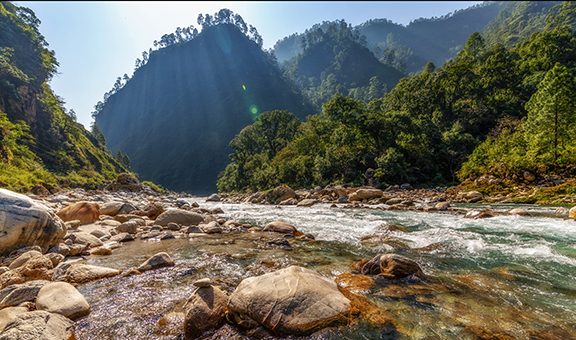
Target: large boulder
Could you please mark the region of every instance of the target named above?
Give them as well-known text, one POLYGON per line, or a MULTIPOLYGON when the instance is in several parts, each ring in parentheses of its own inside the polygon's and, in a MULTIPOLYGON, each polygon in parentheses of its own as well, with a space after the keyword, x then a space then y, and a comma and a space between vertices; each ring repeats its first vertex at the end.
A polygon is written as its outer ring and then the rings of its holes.
POLYGON ((1 290, 0 291, 0 309, 11 306, 17 306, 21 303, 31 301, 35 301, 37 295, 41 288, 50 282, 46 280, 35 280, 24 283, 11 285, 1 290))
POLYGON ((124 191, 137 192, 142 190, 142 185, 136 176, 130 173, 122 173, 118 175, 116 180, 108 185, 105 189, 112 191, 124 191))
POLYGON ((206 199, 206 202, 220 202, 220 196, 216 193, 215 193, 211 195, 206 199))
POLYGON ((36 250, 31 250, 24 253, 23 253, 11 262, 9 266, 10 269, 14 269, 20 267, 25 264, 28 260, 34 257, 42 255, 42 253, 36 250))
POLYGON ((100 214, 102 215, 115 216, 119 214, 127 214, 137 210, 132 204, 121 202, 114 201, 108 202, 100 205, 100 214))
POLYGON ((0 189, 0 254, 5 254, 18 247, 38 245, 45 251, 52 245, 56 245, 62 240, 66 233, 66 229, 62 220, 51 212, 47 207, 34 201, 27 196, 15 193, 4 189, 0 189))
POLYGON ((30 339, 71 340, 76 339, 74 329, 74 322, 67 318, 61 315, 44 311, 33 311, 16 315, 0 335, 0 340, 25 340, 30 339))
POLYGON ((571 208, 568 213, 569 218, 576 219, 576 206, 575 206, 571 208))
POLYGON ((174 266, 175 264, 171 257, 165 252, 161 252, 154 255, 148 259, 137 268, 141 272, 170 266, 174 266))
POLYGON ((59 210, 57 214, 62 220, 67 221, 79 220, 81 224, 88 224, 93 223, 99 219, 100 212, 99 205, 96 203, 81 201, 69 205, 59 210))
POLYGON ((75 287, 68 283, 64 282, 52 282, 43 286, 39 291, 36 300, 36 308, 39 310, 43 310, 54 313, 60 314, 73 320, 89 314, 90 312, 90 306, 84 297, 75 287))
POLYGON ((355 192, 349 195, 349 201, 357 201, 368 200, 376 198, 379 198, 383 196, 383 191, 378 189, 359 189, 355 192))
POLYGON ((115 269, 105 267, 90 265, 79 263, 73 263, 65 262, 59 264, 54 270, 52 278, 53 281, 64 281, 73 284, 79 284, 118 275, 122 272, 115 269))
POLYGON ((291 225, 286 222, 278 220, 276 221, 270 222, 270 223, 266 225, 263 231, 267 231, 293 235, 297 233, 298 232, 295 226, 291 225))
POLYGON ((221 290, 217 287, 207 286, 198 288, 187 301, 185 306, 186 314, 184 323, 185 339, 195 339, 201 336, 207 330, 219 328, 225 322, 225 314, 228 301, 228 296, 221 290))
POLYGON ((424 276, 423 272, 418 264, 414 261, 406 257, 395 254, 381 254, 376 256, 361 266, 360 272, 365 275, 378 275, 390 279, 400 279, 408 277, 416 277, 423 278, 424 276))
POLYGON ((266 194, 266 199, 268 203, 273 204, 278 204, 289 199, 293 199, 297 197, 296 193, 293 189, 288 186, 283 185, 285 186, 280 186, 270 191, 266 194))
POLYGON ((1 310, 0 311, 0 334, 4 329, 5 327, 15 319, 17 315, 22 314, 28 312, 28 308, 24 307, 9 307, 1 310))
POLYGON ((349 317, 351 304, 349 300, 339 291, 334 281, 328 279, 313 271, 297 266, 292 266, 274 272, 255 277, 244 279, 230 297, 228 307, 231 318, 238 324, 252 327, 258 324, 277 334, 307 334, 336 323, 346 322, 349 317))
POLYGON ((184 210, 180 209, 171 208, 159 215, 155 221, 155 223, 162 226, 167 226, 170 222, 176 223, 182 225, 197 225, 204 221, 204 217, 197 213, 184 210))

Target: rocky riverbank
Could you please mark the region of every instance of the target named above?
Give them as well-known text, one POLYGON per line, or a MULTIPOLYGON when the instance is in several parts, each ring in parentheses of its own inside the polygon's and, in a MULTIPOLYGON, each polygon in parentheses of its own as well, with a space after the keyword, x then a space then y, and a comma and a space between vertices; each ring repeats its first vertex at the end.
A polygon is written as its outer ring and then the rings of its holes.
MULTIPOLYGON (((96 298, 80 293, 85 285, 100 280, 143 276, 152 271, 184 271, 168 252, 158 252, 136 266, 113 268, 91 264, 91 260, 122 253, 129 242, 166 242, 177 239, 189 240, 193 246, 206 242, 224 247, 240 246, 252 253, 270 249, 280 252, 301 251, 324 248, 331 245, 315 241, 315 237, 284 221, 274 221, 263 226, 224 218, 222 208, 206 208, 186 195, 171 193, 161 194, 141 187, 124 190, 120 186, 114 191, 92 191, 76 190, 43 196, 27 196, 0 189, 0 212, 1 222, 0 251, 3 255, 0 260, 0 339, 29 338, 74 339, 76 323, 92 313, 91 302, 96 298)), ((234 338, 321 334, 323 329, 337 329, 342 325, 367 325, 391 334, 411 334, 366 295, 370 292, 387 292, 387 299, 418 297, 425 300, 437 294, 462 289, 448 286, 430 275, 414 260, 393 252, 404 248, 400 242, 389 237, 391 231, 403 228, 388 224, 382 234, 364 238, 363 244, 374 244, 377 250, 386 245, 387 254, 380 253, 360 261, 350 261, 335 279, 300 265, 262 260, 257 267, 243 268, 244 276, 233 280, 216 279, 208 275, 191 283, 192 293, 171 312, 157 316, 156 336, 195 338, 234 338)), ((396 189, 385 191, 372 188, 327 188, 308 191, 295 191, 287 187, 280 187, 268 192, 238 195, 226 194, 210 196, 207 201, 242 202, 308 207, 320 203, 332 204, 337 208, 368 207, 372 209, 392 210, 442 211, 477 218, 494 217, 494 211, 469 209, 454 206, 460 203, 477 202, 486 198, 476 192, 449 193, 440 191, 396 189)), ((489 331, 475 324, 467 329, 467 333, 479 336, 489 331)), ((558 216, 576 218, 576 207, 568 211, 558 211, 558 216)), ((524 215, 527 211, 517 210, 506 213, 524 215)), ((435 248, 418 250, 429 253, 435 248)), ((564 335, 563 330, 555 330, 556 334, 564 335)))

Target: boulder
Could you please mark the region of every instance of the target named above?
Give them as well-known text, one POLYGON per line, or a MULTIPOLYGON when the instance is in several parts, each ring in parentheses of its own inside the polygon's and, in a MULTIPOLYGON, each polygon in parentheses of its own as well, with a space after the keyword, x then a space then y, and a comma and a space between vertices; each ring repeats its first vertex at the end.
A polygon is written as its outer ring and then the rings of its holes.
POLYGON ((9 307, 1 310, 0 311, 0 334, 4 329, 5 327, 15 319, 17 315, 22 314, 28 312, 28 308, 24 307, 9 307))
POLYGON ((64 260, 65 256, 61 254, 57 253, 48 253, 44 255, 49 259, 50 259, 54 267, 56 267, 58 264, 64 260))
POLYGON ((464 197, 467 201, 472 203, 475 202, 482 200, 483 196, 483 194, 477 191, 469 191, 471 192, 466 192, 464 195, 464 197))
POLYGON ((27 196, 15 193, 4 189, 0 189, 0 254, 6 254, 19 247, 37 245, 46 251, 51 245, 56 245, 62 240, 66 233, 66 229, 62 220, 51 212, 47 207, 34 201, 27 196))
POLYGON ((211 195, 206 199, 206 202, 220 202, 220 200, 221 200, 219 195, 215 193, 211 195))
POLYGON ((201 228, 204 233, 209 234, 222 233, 222 229, 216 221, 213 221, 209 223, 201 227, 201 228))
POLYGON ((119 214, 126 214, 131 212, 136 209, 135 207, 130 204, 127 204, 123 202, 118 202, 115 201, 111 202, 107 202, 101 205, 100 208, 100 214, 102 215, 115 216, 119 214))
POLYGON ((31 250, 24 253, 19 256, 10 263, 9 268, 10 269, 14 269, 20 267, 26 263, 27 261, 33 257, 37 256, 41 256, 43 254, 40 252, 35 250, 31 250))
POLYGON ((334 324, 346 322, 350 318, 351 303, 338 289, 334 281, 328 279, 313 271, 297 266, 292 266, 274 272, 255 277, 244 279, 230 297, 228 304, 231 319, 241 326, 253 327, 259 324, 271 331, 278 334, 293 334, 304 335, 334 324))
POLYGON ((162 226, 166 226, 171 222, 180 224, 181 225, 197 225, 204 221, 204 217, 200 214, 180 209, 171 208, 167 210, 156 218, 155 223, 162 226))
POLYGON ((285 186, 280 186, 270 191, 266 194, 266 201, 271 204, 278 204, 289 199, 294 199, 297 197, 296 193, 293 189, 288 186, 283 185, 285 186))
POLYGON ((78 232, 70 234, 68 238, 72 240, 73 242, 77 244, 86 245, 91 248, 92 247, 102 246, 104 244, 103 243, 100 239, 93 235, 89 233, 85 232, 78 232))
POLYGON ((61 315, 44 311, 33 311, 16 315, 11 322, 7 324, 0 336, 0 340, 31 339, 69 340, 76 339, 74 329, 74 322, 67 318, 61 315))
POLYGON ((77 319, 90 313, 90 306, 84 297, 75 287, 68 283, 64 282, 52 282, 43 286, 39 291, 36 300, 36 307, 37 309, 59 314, 73 320, 77 319))
POLYGON ((147 260, 138 267, 138 270, 141 272, 170 266, 174 266, 175 264, 171 257, 165 252, 161 252, 154 255, 147 260))
POLYGON ((466 213, 464 217, 464 218, 477 219, 487 218, 494 217, 493 211, 489 209, 485 209, 481 210, 471 210, 466 213))
POLYGON ((133 214, 141 216, 146 216, 153 220, 155 219, 166 210, 164 208, 161 204, 154 202, 152 202, 147 205, 143 210, 139 210, 131 211, 133 214))
POLYGON ((383 191, 378 189, 358 189, 357 191, 349 195, 349 201, 357 201, 368 200, 376 198, 379 198, 383 196, 383 191))
POLYGON ((219 287, 207 286, 199 287, 189 298, 185 305, 186 314, 184 324, 185 339, 195 339, 199 337, 206 331, 212 329, 216 329, 223 325, 225 321, 225 315, 228 301, 228 297, 219 287))
POLYGON ((317 200, 315 199, 304 199, 297 203, 297 206, 304 207, 309 207, 317 203, 317 200))
POLYGON ((110 241, 121 242, 127 242, 132 241, 135 239, 133 235, 129 234, 124 232, 125 233, 118 233, 118 234, 111 237, 110 240, 110 241))
POLYGON ((59 255, 68 256, 70 253, 70 247, 64 243, 60 243, 60 244, 54 246, 49 249, 49 252, 52 253, 61 254, 59 255))
POLYGON ((108 185, 105 189, 112 191, 123 191, 136 192, 142 190, 142 185, 139 181, 136 176, 130 173, 122 173, 118 175, 116 180, 108 185))
POLYGON ((97 247, 90 250, 90 254, 93 255, 104 256, 113 254, 112 253, 112 249, 109 248, 105 246, 99 246, 101 247, 97 247))
POLYGON ((361 266, 360 270, 361 274, 368 275, 378 275, 390 279, 400 279, 408 277, 415 277, 424 278, 424 274, 419 265, 414 261, 406 257, 395 254, 381 254, 376 256, 361 266))
POLYGON ((46 280, 35 280, 24 283, 11 285, 1 290, 0 291, 0 309, 12 306, 17 306, 24 302, 30 301, 34 301, 40 289, 45 285, 50 282, 46 280))
POLYGON ((284 200, 279 203, 279 205, 296 205, 298 204, 298 200, 295 198, 289 198, 285 200, 284 200))
POLYGON ((76 263, 65 262, 58 265, 54 270, 52 278, 53 281, 62 281, 74 284, 78 284, 93 281, 98 279, 110 277, 118 275, 121 273, 119 270, 105 267, 76 263))
POLYGON ((23 277, 24 281, 39 280, 49 280, 52 275, 53 264, 50 258, 43 255, 39 255, 31 258, 23 265, 13 270, 23 277))
POLYGON ((525 209, 521 208, 513 208, 515 209, 511 209, 508 213, 511 215, 528 216, 530 216, 530 212, 525 209))
POLYGON ((296 227, 287 223, 283 221, 277 220, 267 224, 263 230, 264 231, 276 232, 285 234, 289 234, 293 235, 298 232, 296 228, 296 227))
POLYGON ((119 233, 123 233, 125 232, 131 234, 136 234, 138 230, 139 225, 136 221, 132 220, 125 222, 115 228, 119 233))
POLYGON ((88 224, 93 223, 99 219, 100 212, 98 204, 89 202, 81 201, 67 206, 59 210, 56 214, 64 221, 79 220, 81 224, 88 224))
POLYGON ((576 219, 576 206, 572 207, 568 212, 568 217, 574 219, 576 219))
POLYGON ((448 202, 439 202, 435 204, 435 209, 443 211, 448 209, 450 207, 450 203, 448 202))
POLYGON ((386 200, 385 204, 388 205, 392 206, 393 205, 399 204, 404 200, 401 198, 389 198, 391 199, 386 200))

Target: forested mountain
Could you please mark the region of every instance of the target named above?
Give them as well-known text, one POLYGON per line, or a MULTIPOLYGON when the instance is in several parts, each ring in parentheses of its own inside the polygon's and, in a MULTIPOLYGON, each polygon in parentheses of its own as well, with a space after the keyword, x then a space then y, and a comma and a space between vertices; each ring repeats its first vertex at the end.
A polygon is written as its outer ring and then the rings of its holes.
POLYGON ((263 114, 261 120, 241 132, 233 141, 232 161, 220 177, 219 190, 260 190, 286 183, 294 188, 339 183, 364 184, 366 171, 371 168, 376 179, 387 184, 413 183, 429 185, 449 183, 489 176, 497 178, 496 183, 541 180, 547 181, 556 176, 576 176, 576 79, 576 39, 574 30, 575 2, 565 2, 555 7, 540 26, 538 32, 510 47, 499 44, 487 44, 480 33, 472 33, 457 56, 436 70, 431 62, 419 72, 403 79, 389 92, 382 97, 367 104, 349 97, 336 96, 324 104, 321 113, 301 123, 288 113, 263 114), (291 138, 276 135, 270 127, 275 125, 298 126, 290 134, 291 138), (275 139, 284 147, 271 149, 265 146, 275 139), (251 150, 250 145, 262 146, 251 150))
POLYGON ((365 40, 344 20, 319 23, 309 29, 299 38, 302 52, 284 65, 285 74, 297 84, 317 108, 336 93, 352 96, 359 99, 366 100, 376 99, 397 83, 403 74, 391 66, 385 65, 378 61, 370 50, 365 47, 365 40))
POLYGON ((179 29, 176 34, 164 35, 160 42, 154 42, 161 48, 145 54, 133 76, 122 87, 120 79, 112 94, 107 94, 104 103, 98 103, 95 115, 96 125, 103 133, 110 148, 115 152, 120 151, 128 155, 132 168, 144 178, 154 180, 170 189, 200 193, 214 191, 218 173, 225 168, 230 151, 229 142, 244 127, 252 123, 260 112, 276 109, 288 109, 301 117, 314 112, 292 84, 284 79, 273 56, 261 51, 261 38, 257 31, 227 9, 213 15, 200 16, 199 21, 203 28, 199 34, 196 29, 179 29))
POLYGON ((125 169, 106 151, 105 146, 75 121, 75 113, 64 108, 62 100, 52 92, 48 82, 55 73, 58 65, 53 51, 48 49, 48 44, 38 30, 40 21, 31 10, 4 1, 0 5, 0 186, 24 192, 39 184, 48 188, 62 186, 77 186, 96 187, 115 177, 117 172, 125 169))

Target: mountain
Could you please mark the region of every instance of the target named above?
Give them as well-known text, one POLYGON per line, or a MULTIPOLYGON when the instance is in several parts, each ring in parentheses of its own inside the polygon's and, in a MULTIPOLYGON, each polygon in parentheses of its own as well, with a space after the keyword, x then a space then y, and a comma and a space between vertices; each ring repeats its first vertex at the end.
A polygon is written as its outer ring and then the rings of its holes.
POLYGON ((285 74, 297 84, 317 108, 336 93, 348 95, 364 100, 371 100, 379 97, 398 82, 403 75, 400 71, 390 66, 381 63, 366 46, 361 36, 348 24, 344 21, 325 22, 314 26, 305 32, 299 39, 301 44, 302 52, 284 64, 285 74))
POLYGON ((131 167, 145 179, 150 179, 170 189, 198 193, 207 193, 215 190, 217 175, 226 165, 230 151, 229 142, 243 128, 252 123, 261 112, 277 109, 286 109, 296 113, 301 117, 312 113, 312 109, 290 82, 283 78, 274 58, 261 50, 261 38, 253 27, 248 28, 241 18, 225 9, 213 16, 201 17, 203 28, 199 35, 195 29, 193 34, 184 40, 165 35, 159 44, 164 47, 150 52, 147 59, 135 72, 132 78, 100 104, 95 115, 96 126, 102 131, 111 150, 127 154, 131 163, 131 167))
POLYGON ((116 177, 117 173, 126 170, 107 151, 104 145, 81 125, 75 121, 75 113, 66 111, 63 100, 55 95, 47 83, 55 73, 58 65, 53 51, 48 49, 48 44, 38 30, 40 21, 31 10, 3 1, 0 6, 0 186, 19 191, 28 191, 35 187, 39 190, 39 184, 49 189, 61 186, 83 186, 89 188, 95 188, 116 177))

